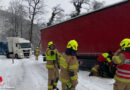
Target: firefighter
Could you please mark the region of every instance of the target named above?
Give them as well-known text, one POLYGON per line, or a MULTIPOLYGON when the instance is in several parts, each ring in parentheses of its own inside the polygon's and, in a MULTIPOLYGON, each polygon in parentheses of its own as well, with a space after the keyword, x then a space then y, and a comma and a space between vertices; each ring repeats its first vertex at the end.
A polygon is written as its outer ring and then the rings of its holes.
POLYGON ((115 81, 116 81, 114 85, 114 90, 130 90, 130 39, 126 38, 127 39, 123 39, 120 44, 121 49, 117 50, 112 58, 113 62, 118 65, 117 68, 117 69, 114 79, 115 77, 115 81))
POLYGON ((67 47, 65 52, 60 59, 60 65, 61 69, 60 74, 60 80, 62 83, 62 90, 75 90, 76 87, 78 83, 77 78, 78 80, 78 76, 77 74, 79 69, 79 65, 78 61, 76 57, 76 53, 78 49, 78 45, 77 41, 73 40, 72 40, 68 42, 67 47))
POLYGON ((38 57, 40 53, 39 47, 37 46, 34 52, 35 56, 35 59, 38 60, 38 57))
POLYGON ((59 59, 58 59, 60 56, 60 54, 56 48, 55 44, 53 44, 55 43, 51 41, 48 43, 48 47, 45 54, 47 63, 46 66, 46 67, 48 70, 48 90, 54 90, 52 89, 60 90, 57 88, 57 84, 59 79, 59 69, 58 71, 59 65, 59 59))
POLYGON ((89 76, 99 76, 99 64, 97 62, 94 66, 94 68, 93 66, 90 72, 89 76))
POLYGON ((103 77, 109 77, 113 78, 116 70, 116 66, 117 65, 113 64, 112 59, 112 53, 110 50, 108 53, 104 53, 100 55, 97 59, 99 66, 99 75, 103 77))

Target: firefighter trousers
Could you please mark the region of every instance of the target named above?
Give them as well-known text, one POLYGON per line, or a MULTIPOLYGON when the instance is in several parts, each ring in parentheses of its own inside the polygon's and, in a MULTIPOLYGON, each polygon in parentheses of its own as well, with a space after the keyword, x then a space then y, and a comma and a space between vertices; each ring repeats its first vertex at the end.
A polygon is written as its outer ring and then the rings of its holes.
POLYGON ((118 81, 116 81, 114 85, 114 90, 130 90, 130 83, 126 83, 118 81))
POLYGON ((58 67, 55 67, 51 69, 48 69, 48 90, 52 90, 57 87, 57 85, 59 78, 59 72, 58 67))

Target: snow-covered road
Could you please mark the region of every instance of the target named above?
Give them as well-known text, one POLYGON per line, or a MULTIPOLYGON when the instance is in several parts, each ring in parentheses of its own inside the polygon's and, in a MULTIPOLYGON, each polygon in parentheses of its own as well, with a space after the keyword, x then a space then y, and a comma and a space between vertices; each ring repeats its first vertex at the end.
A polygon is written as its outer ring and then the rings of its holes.
MULTIPOLYGON (((4 77, 3 78, 3 82, 1 83, 0 84, 0 90, 47 90, 47 69, 45 67, 45 63, 43 63, 42 59, 42 55, 39 60, 40 61, 35 61, 33 56, 29 59, 15 59, 15 63, 13 64, 12 65, 11 59, 6 59, 6 57, 2 56, 0 56, 0 76, 4 77), (3 86, 1 85, 4 84, 3 86)), ((89 73, 85 71, 80 71, 79 74, 79 83, 76 89, 77 90, 113 90, 112 87, 114 80, 112 79, 107 79, 95 77, 88 77, 88 75, 89 73)), ((60 89, 61 90, 61 84, 59 81, 58 86, 60 89)))

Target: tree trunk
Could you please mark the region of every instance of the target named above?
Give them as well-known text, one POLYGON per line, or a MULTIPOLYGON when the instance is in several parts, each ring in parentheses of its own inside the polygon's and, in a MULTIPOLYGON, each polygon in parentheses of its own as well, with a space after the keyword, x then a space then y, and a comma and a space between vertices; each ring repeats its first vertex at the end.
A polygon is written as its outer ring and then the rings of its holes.
POLYGON ((33 26, 34 18, 34 14, 31 21, 30 34, 30 41, 32 44, 32 40, 33 30, 33 26))
POLYGON ((23 34, 23 20, 21 18, 21 38, 23 34))

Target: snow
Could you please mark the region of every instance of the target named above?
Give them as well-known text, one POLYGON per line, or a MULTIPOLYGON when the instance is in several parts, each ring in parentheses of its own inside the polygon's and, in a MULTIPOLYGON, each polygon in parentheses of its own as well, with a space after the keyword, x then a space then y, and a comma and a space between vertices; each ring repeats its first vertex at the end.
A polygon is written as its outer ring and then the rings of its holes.
MULTIPOLYGON (((6 57, 4 56, 0 56, 0 76, 4 77, 3 78, 3 82, 1 83, 6 85, 2 86, 0 84, 0 90, 47 90, 47 77, 48 79, 47 73, 47 69, 45 67, 46 62, 43 62, 43 58, 44 57, 40 56, 39 61, 35 61, 35 57, 33 55, 31 58, 27 59, 16 59, 14 60, 14 64, 12 64, 12 60, 10 59, 6 59, 6 57)), ((114 81, 113 79, 109 79, 96 77, 90 77, 88 76, 89 72, 85 71, 79 71, 79 78, 78 80, 79 82, 77 87, 76 90, 113 90, 113 85, 114 81)), ((61 84, 59 81, 58 86, 60 89, 61 90, 61 84)))

